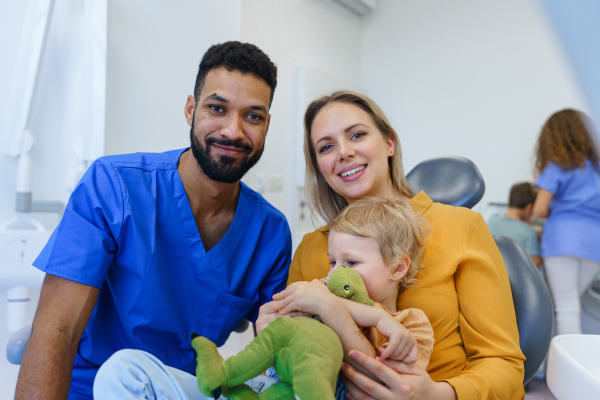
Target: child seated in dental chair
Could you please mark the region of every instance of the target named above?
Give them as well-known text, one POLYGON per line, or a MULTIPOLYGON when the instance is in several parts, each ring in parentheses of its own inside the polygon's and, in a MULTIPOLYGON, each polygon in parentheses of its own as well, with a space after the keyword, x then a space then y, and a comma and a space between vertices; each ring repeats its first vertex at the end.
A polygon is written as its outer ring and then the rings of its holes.
POLYGON ((497 235, 506 236, 514 239, 522 245, 531 257, 538 268, 542 263, 539 250, 539 237, 538 233, 530 224, 530 219, 533 215, 532 210, 533 205, 537 196, 537 190, 530 182, 522 182, 512 186, 509 198, 509 210, 504 214, 496 214, 491 217, 488 223, 488 226, 492 235, 497 235))

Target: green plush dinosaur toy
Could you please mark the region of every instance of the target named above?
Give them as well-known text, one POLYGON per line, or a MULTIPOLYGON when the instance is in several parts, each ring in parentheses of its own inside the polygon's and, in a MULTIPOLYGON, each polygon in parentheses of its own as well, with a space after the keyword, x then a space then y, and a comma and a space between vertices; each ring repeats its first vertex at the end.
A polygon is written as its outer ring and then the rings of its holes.
MULTIPOLYGON (((343 359, 343 348, 336 333, 328 327, 315 319, 306 317, 278 318, 267 326, 243 351, 225 360, 219 355, 215 344, 207 338, 192 334, 192 344, 197 354, 197 364, 196 375, 200 391, 207 396, 217 398, 221 395, 234 400, 292 400, 335 399, 335 389, 337 378, 343 359), (259 394, 250 389, 244 382, 259 375, 273 365, 281 381, 259 394)), ((345 265, 340 265, 331 273, 327 280, 327 286, 332 293, 340 297, 370 305, 374 304, 368 296, 365 284, 359 274, 345 265)))

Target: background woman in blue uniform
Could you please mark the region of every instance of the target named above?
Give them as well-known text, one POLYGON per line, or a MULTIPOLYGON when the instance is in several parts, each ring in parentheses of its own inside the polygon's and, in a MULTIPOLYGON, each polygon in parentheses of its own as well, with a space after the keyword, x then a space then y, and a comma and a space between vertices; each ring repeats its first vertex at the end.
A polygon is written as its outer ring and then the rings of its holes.
POLYGON ((555 305, 558 334, 572 334, 581 333, 580 312, 580 296, 600 270, 600 167, 598 161, 598 151, 583 113, 570 109, 565 109, 554 114, 549 118, 543 127, 536 146, 535 163, 536 172, 539 176, 536 182, 540 189, 532 211, 539 217, 547 217, 542 236, 541 251, 555 305))

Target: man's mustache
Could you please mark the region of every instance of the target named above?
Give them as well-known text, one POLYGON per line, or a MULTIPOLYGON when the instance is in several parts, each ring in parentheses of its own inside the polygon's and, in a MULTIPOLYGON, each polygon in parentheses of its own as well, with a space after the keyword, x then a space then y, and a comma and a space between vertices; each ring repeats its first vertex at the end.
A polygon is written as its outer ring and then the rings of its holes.
POLYGON ((237 140, 230 140, 226 138, 220 138, 208 137, 205 142, 207 147, 211 145, 217 144, 223 146, 238 148, 249 152, 252 148, 248 143, 244 143, 241 139, 237 140))

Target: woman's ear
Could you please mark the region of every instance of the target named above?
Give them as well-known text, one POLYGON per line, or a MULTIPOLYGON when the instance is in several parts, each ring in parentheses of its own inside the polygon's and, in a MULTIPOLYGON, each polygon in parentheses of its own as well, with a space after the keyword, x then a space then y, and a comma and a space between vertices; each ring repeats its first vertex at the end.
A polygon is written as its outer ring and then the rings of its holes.
POLYGON ((394 144, 395 144, 394 136, 390 134, 388 138, 387 137, 386 142, 388 157, 391 157, 395 152, 395 148, 394 144))
POLYGON ((396 281, 400 281, 406 274, 410 265, 410 258, 408 257, 404 257, 401 261, 392 271, 392 280, 396 281))

